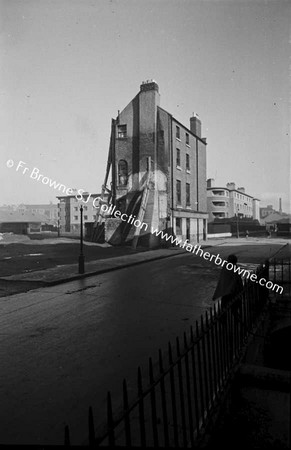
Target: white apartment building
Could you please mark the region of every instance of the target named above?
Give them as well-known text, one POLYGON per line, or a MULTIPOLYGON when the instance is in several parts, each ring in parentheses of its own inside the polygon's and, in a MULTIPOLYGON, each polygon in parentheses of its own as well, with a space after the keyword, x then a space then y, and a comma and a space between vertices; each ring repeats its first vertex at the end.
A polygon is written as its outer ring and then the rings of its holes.
POLYGON ((244 217, 259 220, 259 199, 256 198, 246 193, 244 187, 237 187, 233 181, 226 184, 226 187, 218 187, 214 185, 214 179, 207 179, 207 205, 209 217, 209 222, 211 222, 215 219, 224 219, 233 217, 237 215, 242 218, 244 217))

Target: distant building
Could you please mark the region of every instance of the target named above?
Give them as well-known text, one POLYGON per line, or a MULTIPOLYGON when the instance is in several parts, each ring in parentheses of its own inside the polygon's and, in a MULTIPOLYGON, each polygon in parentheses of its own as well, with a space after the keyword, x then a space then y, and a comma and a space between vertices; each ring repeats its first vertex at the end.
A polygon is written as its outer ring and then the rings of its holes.
POLYGON ((283 199, 279 198, 279 209, 277 210, 276 211, 273 207, 273 205, 267 205, 267 207, 261 207, 260 210, 260 221, 263 225, 264 223, 264 219, 268 217, 272 214, 278 214, 278 220, 280 220, 279 217, 280 215, 280 218, 286 218, 287 214, 282 211, 282 200, 283 199))
POLYGON ((276 230, 277 228, 277 224, 280 223, 287 223, 289 219, 290 220, 289 216, 285 213, 281 213, 274 211, 260 220, 261 225, 265 225, 267 230, 276 230))
POLYGON ((60 232, 79 233, 80 231, 80 206, 83 205, 83 219, 84 227, 86 223, 94 223, 98 209, 96 208, 97 204, 97 199, 95 202, 95 207, 93 203, 96 198, 100 197, 101 194, 91 194, 85 192, 81 195, 78 196, 77 190, 72 195, 64 196, 58 196, 59 204, 58 203, 60 232))
MULTIPOLYGON (((159 88, 156 82, 152 80, 141 83, 139 92, 118 115, 117 119, 113 121, 112 137, 113 141, 112 185, 113 189, 113 200, 118 210, 128 216, 133 215, 146 225, 140 234, 147 239, 150 247, 160 244, 158 239, 150 233, 151 229, 162 230, 170 230, 169 233, 196 242, 206 238, 207 228, 206 173, 206 139, 201 136, 201 121, 197 115, 191 116, 189 127, 181 123, 171 114, 160 107, 160 99, 159 88)), ((116 219, 116 236, 119 232, 121 242, 131 241, 136 228, 128 222, 121 223, 120 219, 116 219)))
POLYGON ((290 237, 291 235, 291 216, 290 214, 286 216, 278 221, 277 220, 276 226, 277 232, 277 236, 283 236, 290 237))
POLYGON ((236 187, 234 182, 227 183, 226 187, 215 186, 213 179, 207 179, 207 203, 209 218, 209 222, 211 222, 215 219, 222 219, 231 218, 237 215, 241 218, 250 218, 255 220, 259 220, 259 199, 253 197, 246 193, 244 187, 236 187))
POLYGON ((58 220, 58 205, 51 202, 48 204, 28 204, 10 205, 6 205, 0 206, 0 211, 16 212, 25 213, 30 213, 40 215, 44 219, 47 224, 57 226, 58 220))
POLYGON ((20 211, 6 210, 0 209, 0 232, 3 233, 26 234, 40 232, 42 231, 42 227, 43 227, 48 223, 47 217, 42 214, 33 213, 29 211, 21 212, 20 211))
POLYGON ((38 214, 43 215, 48 219, 48 223, 57 226, 58 220, 58 205, 51 202, 50 204, 20 204, 17 209, 18 211, 23 212, 29 212, 38 214))
POLYGON ((272 213, 276 213, 277 212, 273 207, 273 205, 267 205, 267 207, 260 207, 260 219, 263 219, 272 213))

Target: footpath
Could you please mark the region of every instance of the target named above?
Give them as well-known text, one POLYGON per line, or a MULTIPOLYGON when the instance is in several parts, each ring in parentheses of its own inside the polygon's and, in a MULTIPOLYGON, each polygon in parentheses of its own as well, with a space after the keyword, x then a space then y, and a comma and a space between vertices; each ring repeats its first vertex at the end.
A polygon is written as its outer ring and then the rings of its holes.
MULTIPOLYGON (((86 262, 86 256, 85 259, 85 274, 78 274, 79 267, 77 263, 62 265, 47 269, 23 273, 2 277, 0 279, 9 282, 19 282, 36 283, 42 286, 50 286, 88 277, 95 275, 104 273, 119 269, 141 264, 148 262, 175 256, 187 253, 185 249, 178 247, 169 247, 171 248, 158 249, 145 251, 132 254, 127 254, 120 256, 100 259, 86 262)), ((216 245, 220 245, 224 243, 225 239, 218 239, 210 241, 204 241, 201 245, 202 249, 216 245)))
MULTIPOLYGON (((78 263, 73 264, 59 265, 55 267, 42 270, 33 271, 28 273, 20 273, 4 277, 0 277, 0 282, 31 284, 35 286, 50 286, 68 282, 115 270, 166 258, 189 253, 181 247, 169 247, 171 248, 160 249, 138 252, 115 257, 105 258, 87 262, 85 256, 85 273, 80 275, 78 263)), ((204 240, 200 245, 203 250, 210 247, 222 246, 253 245, 263 244, 265 242, 270 243, 269 239, 260 238, 246 239, 226 238, 204 240)), ((275 243, 286 245, 290 241, 277 239, 275 243)))

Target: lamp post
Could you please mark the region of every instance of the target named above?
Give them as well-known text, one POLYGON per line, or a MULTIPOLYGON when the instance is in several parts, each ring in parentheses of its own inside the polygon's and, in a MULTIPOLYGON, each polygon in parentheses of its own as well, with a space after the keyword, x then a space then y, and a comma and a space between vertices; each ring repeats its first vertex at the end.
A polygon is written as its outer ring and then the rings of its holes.
POLYGON ((83 207, 81 204, 80 209, 80 246, 79 265, 79 273, 82 274, 85 272, 84 266, 84 262, 83 245, 83 207))
POLYGON ((237 238, 239 238, 239 215, 238 217, 239 210, 239 206, 237 206, 237 222, 236 220, 237 224, 236 222, 237 228, 237 238))

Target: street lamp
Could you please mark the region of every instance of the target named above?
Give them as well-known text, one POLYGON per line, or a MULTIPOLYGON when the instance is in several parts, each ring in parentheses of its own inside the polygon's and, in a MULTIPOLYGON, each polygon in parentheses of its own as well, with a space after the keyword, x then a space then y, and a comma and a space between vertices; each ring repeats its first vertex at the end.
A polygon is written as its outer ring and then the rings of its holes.
POLYGON ((79 265, 79 273, 82 274, 85 272, 84 265, 83 245, 83 207, 81 204, 80 209, 80 246, 79 265))
POLYGON ((238 214, 239 210, 239 206, 237 206, 237 218, 236 222, 237 228, 237 238, 239 238, 239 218, 238 214))

